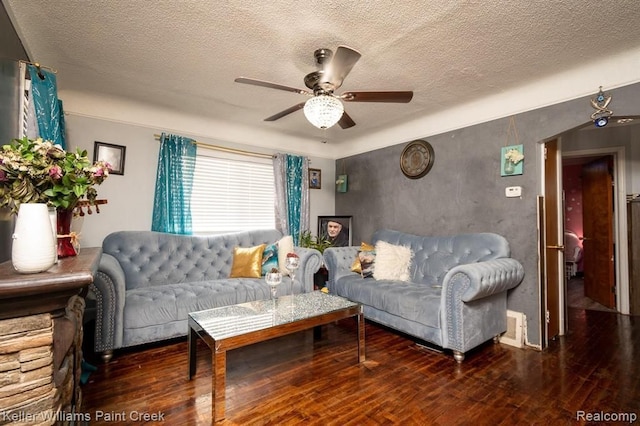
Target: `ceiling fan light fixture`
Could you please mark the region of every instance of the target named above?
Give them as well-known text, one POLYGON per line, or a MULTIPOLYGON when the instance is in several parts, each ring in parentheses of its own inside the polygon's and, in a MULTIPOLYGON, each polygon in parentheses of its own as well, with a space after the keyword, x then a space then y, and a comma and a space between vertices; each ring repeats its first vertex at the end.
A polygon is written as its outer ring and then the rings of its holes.
POLYGON ((333 96, 327 95, 318 95, 307 100, 304 106, 304 113, 309 122, 315 126, 321 129, 329 128, 336 124, 341 118, 344 112, 344 107, 340 100, 333 96))

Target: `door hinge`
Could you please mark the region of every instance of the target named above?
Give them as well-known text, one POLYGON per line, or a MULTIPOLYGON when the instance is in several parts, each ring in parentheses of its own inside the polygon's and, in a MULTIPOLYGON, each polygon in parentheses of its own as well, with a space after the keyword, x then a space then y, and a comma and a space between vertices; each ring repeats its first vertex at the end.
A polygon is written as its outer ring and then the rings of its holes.
POLYGON ((547 309, 545 316, 545 320, 547 324, 550 323, 550 313, 547 309))
POLYGON ((544 147, 544 160, 547 160, 547 154, 548 150, 546 144, 544 147))
POLYGON ((616 286, 612 286, 611 288, 611 292, 614 294, 616 294, 616 286))

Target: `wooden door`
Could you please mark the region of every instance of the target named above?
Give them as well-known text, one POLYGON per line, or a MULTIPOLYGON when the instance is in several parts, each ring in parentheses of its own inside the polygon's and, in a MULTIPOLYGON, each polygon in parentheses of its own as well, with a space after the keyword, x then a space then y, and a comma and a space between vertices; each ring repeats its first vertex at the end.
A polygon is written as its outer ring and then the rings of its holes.
POLYGON ((585 296, 609 308, 615 308, 615 274, 614 251, 613 210, 613 195, 612 158, 608 156, 589 163, 583 166, 582 173, 583 197, 583 226, 584 230, 583 251, 583 263, 585 296))
POLYGON ((640 199, 635 199, 627 203, 628 233, 629 255, 629 264, 630 304, 630 315, 640 315, 640 199))
POLYGON ((559 268, 563 263, 563 239, 558 214, 562 200, 558 178, 559 174, 558 153, 558 139, 545 143, 545 169, 544 226, 545 248, 546 306, 547 334, 549 339, 561 334, 560 321, 562 312, 560 308, 561 279, 564 275, 564 270, 559 268))

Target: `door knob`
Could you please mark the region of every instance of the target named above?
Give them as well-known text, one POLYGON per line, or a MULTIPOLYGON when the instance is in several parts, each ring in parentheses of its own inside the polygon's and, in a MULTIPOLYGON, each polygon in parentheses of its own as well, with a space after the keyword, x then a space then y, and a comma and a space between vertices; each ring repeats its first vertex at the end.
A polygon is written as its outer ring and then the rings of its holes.
POLYGON ((548 244, 547 249, 556 249, 562 251, 564 251, 564 245, 549 245, 548 244))

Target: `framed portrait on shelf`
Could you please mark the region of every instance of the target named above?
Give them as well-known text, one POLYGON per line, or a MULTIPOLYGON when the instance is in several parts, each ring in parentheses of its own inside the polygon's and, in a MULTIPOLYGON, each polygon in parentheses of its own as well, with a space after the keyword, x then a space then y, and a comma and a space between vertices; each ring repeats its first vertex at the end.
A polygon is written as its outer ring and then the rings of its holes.
POLYGON ((94 156, 93 161, 104 161, 110 164, 112 168, 111 174, 118 175, 124 175, 125 158, 126 152, 126 147, 124 146, 101 142, 95 141, 94 144, 94 156))
POLYGON ((333 246, 338 247, 352 246, 352 216, 318 216, 318 232, 317 234, 319 238, 326 239, 332 242, 333 246))
POLYGON ((312 189, 321 189, 321 169, 317 169, 309 168, 309 188, 312 189))

